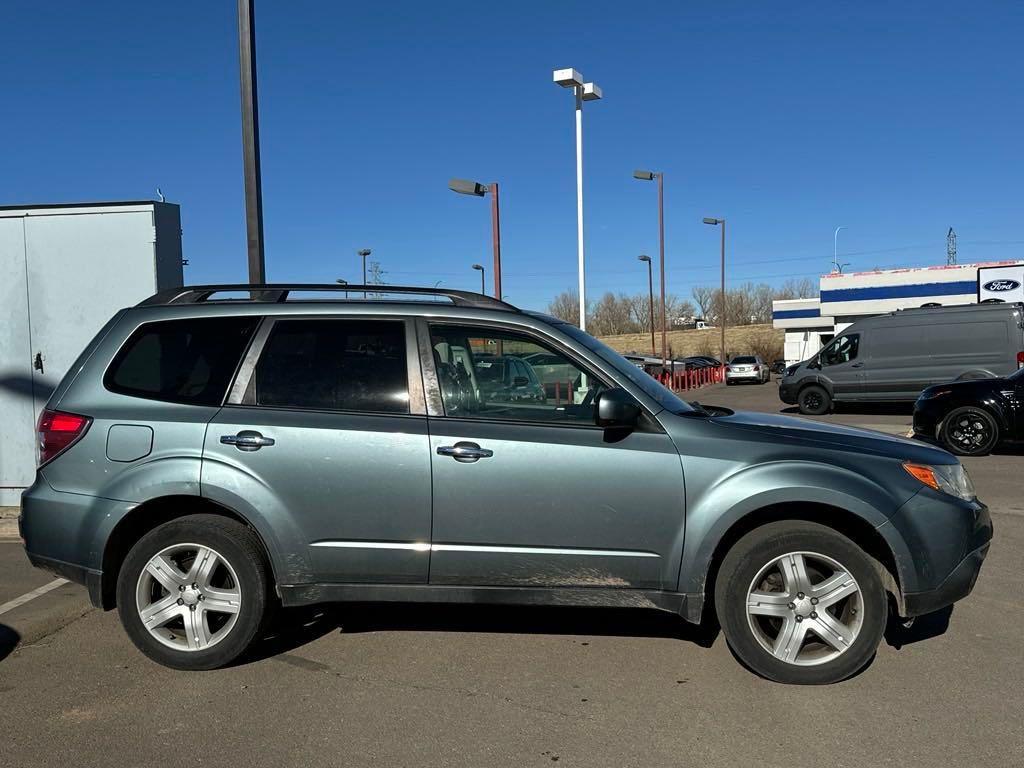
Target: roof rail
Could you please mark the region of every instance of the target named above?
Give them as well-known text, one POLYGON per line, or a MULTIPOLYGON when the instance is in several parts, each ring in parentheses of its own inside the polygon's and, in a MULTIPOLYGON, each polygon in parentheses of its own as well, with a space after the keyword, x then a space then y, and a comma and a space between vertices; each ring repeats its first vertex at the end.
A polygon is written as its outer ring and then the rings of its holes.
POLYGON ((232 292, 249 292, 249 302, 274 303, 284 303, 292 292, 331 292, 348 294, 345 298, 351 301, 367 301, 378 302, 387 300, 368 298, 364 294, 408 294, 426 296, 445 296, 456 306, 493 309, 507 311, 520 311, 515 306, 495 298, 473 292, 449 289, 383 285, 325 284, 276 284, 222 284, 187 286, 163 290, 140 302, 137 307, 204 303, 217 293, 232 292), (361 293, 365 296, 350 296, 354 293, 361 293))

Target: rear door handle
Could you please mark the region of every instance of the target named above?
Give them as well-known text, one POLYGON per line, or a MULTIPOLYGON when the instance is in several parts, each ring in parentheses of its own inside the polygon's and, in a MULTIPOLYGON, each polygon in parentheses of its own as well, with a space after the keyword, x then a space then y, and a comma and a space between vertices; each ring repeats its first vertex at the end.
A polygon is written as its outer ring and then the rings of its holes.
POLYGON ((437 454, 443 456, 449 456, 460 462, 467 463, 474 462, 482 458, 488 458, 493 456, 492 450, 482 448, 477 444, 470 442, 461 441, 452 446, 439 446, 436 450, 437 454))
POLYGON ((865 365, 864 364, 863 362, 856 362, 851 365, 852 368, 861 368, 865 365))
POLYGON ((261 433, 249 430, 245 430, 233 435, 225 435, 220 437, 221 444, 233 445, 240 450, 249 452, 258 450, 262 447, 275 445, 275 440, 272 438, 264 437, 261 433))

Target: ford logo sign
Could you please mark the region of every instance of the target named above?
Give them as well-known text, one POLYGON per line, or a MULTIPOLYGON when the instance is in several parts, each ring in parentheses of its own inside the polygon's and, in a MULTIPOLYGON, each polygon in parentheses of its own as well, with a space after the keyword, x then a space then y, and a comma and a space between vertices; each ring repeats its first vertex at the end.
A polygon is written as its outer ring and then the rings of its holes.
POLYGON ((991 292, 1002 292, 1014 290, 1020 287, 1021 283, 1015 280, 1009 279, 1002 279, 988 282, 983 285, 984 289, 991 292))

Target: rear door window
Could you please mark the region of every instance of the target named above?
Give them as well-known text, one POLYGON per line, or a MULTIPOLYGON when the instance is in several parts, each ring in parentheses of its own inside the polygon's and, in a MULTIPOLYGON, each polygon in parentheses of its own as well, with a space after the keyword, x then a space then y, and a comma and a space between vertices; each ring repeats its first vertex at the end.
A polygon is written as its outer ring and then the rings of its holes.
POLYGON ((104 385, 110 391, 131 396, 178 403, 213 406, 221 404, 239 361, 260 319, 256 317, 218 317, 162 321, 143 324, 134 332, 114 358, 104 377, 104 385))
POLYGON ((255 405, 288 408, 393 413, 409 413, 409 400, 405 324, 398 320, 297 319, 276 321, 255 367, 253 386, 245 399, 255 405))

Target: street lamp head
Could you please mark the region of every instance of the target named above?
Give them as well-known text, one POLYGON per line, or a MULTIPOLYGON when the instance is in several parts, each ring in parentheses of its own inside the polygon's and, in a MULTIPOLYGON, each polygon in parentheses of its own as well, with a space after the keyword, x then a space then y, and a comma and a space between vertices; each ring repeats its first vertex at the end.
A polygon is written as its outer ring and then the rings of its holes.
POLYGON ((602 98, 603 94, 602 89, 593 82, 584 83, 582 98, 585 101, 598 100, 602 98))
POLYGON ((348 285, 348 281, 344 279, 336 279, 336 283, 342 285, 348 285))
POLYGON ((720 224, 725 220, 715 218, 703 217, 703 223, 709 225, 716 225, 720 224))
POLYGON ((633 171, 633 175, 635 179, 652 181, 656 176, 654 172, 643 170, 637 170, 633 171))
POLYGON ((650 256, 646 255, 640 255, 639 257, 638 255, 638 260, 642 262, 650 262, 652 261, 650 256))
POLYGON ((485 270, 483 266, 479 264, 473 264, 472 269, 481 271, 485 270))
POLYGON ((489 191, 487 186, 474 181, 462 179, 451 179, 448 185, 451 190, 457 193, 461 194, 478 196, 482 197, 489 191))
POLYGON ((357 251, 357 255, 363 257, 368 257, 371 253, 371 249, 365 248, 366 249, 361 249, 357 251))
POLYGON ((563 87, 577 87, 583 85, 583 77, 579 72, 572 68, 554 70, 553 75, 553 81, 557 84, 563 87))

